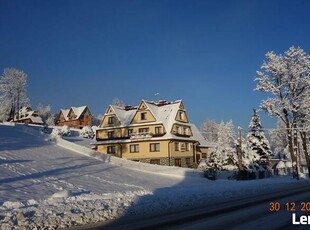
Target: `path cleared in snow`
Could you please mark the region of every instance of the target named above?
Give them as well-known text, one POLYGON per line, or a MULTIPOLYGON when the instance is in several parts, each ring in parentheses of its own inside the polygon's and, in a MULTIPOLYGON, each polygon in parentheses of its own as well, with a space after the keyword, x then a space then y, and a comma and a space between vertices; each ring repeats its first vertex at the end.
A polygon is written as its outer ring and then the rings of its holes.
MULTIPOLYGON (((154 172, 154 166, 149 166, 131 162, 123 167, 117 164, 86 156, 58 146, 54 143, 32 131, 30 127, 10 126, 0 125, 0 221, 1 229, 10 229, 14 226, 31 229, 37 227, 55 229, 109 220, 121 216, 132 216, 144 213, 148 214, 161 213, 199 205, 207 205, 210 201, 228 199, 245 195, 249 196, 264 192, 285 189, 291 186, 296 186, 297 182, 287 178, 281 178, 252 181, 244 181, 240 182, 223 180, 215 181, 209 181, 204 178, 192 177, 192 173, 183 176, 174 176, 173 169, 169 169, 170 176, 164 176, 154 172), (127 168, 134 166, 134 170, 127 168)), ((163 171, 168 167, 162 167, 163 171)))

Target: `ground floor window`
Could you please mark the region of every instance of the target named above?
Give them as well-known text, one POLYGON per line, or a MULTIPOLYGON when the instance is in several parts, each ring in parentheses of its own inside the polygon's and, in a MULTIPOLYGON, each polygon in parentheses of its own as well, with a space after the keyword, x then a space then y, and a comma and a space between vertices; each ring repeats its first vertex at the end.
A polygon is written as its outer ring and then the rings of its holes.
POLYGON ((190 158, 186 158, 186 165, 190 165, 191 163, 191 159, 190 158))
POLYGON ((160 143, 151 143, 150 146, 150 152, 159 152, 160 150, 160 143))
POLYGON ((179 151, 180 150, 179 146, 179 142, 175 142, 175 151, 179 151))
POLYGON ((151 159, 150 162, 150 164, 155 164, 160 165, 160 159, 151 159))
POLYGON ((130 145, 130 153, 135 153, 139 152, 139 144, 133 144, 135 145, 130 145))
POLYGON ((202 158, 207 158, 207 154, 206 153, 202 153, 202 158))
POLYGON ((175 159, 175 166, 181 167, 181 159, 175 159))
POLYGON ((115 154, 116 152, 116 147, 114 146, 108 146, 107 149, 107 153, 110 154, 115 154))

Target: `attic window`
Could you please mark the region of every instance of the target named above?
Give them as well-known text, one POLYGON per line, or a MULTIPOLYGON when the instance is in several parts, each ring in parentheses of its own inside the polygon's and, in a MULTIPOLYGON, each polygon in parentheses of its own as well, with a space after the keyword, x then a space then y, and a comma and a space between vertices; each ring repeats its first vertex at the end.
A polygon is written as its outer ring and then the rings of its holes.
POLYGON ((184 113, 182 112, 180 112, 180 119, 183 120, 184 120, 184 113))
POLYGON ((108 117, 108 124, 114 124, 114 117, 108 117))
POLYGON ((147 118, 147 113, 143 112, 145 113, 141 113, 141 120, 146 120, 147 118))

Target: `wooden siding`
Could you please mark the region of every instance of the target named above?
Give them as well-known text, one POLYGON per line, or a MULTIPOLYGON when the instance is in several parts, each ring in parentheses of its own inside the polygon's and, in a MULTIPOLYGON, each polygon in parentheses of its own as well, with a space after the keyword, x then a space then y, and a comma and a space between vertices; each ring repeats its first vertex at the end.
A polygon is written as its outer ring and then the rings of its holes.
POLYGON ((78 120, 71 109, 68 117, 72 119, 66 120, 65 119, 63 115, 61 111, 56 122, 57 126, 62 126, 67 125, 68 127, 77 128, 81 129, 86 126, 92 126, 92 116, 88 108, 86 108, 79 118, 78 120))

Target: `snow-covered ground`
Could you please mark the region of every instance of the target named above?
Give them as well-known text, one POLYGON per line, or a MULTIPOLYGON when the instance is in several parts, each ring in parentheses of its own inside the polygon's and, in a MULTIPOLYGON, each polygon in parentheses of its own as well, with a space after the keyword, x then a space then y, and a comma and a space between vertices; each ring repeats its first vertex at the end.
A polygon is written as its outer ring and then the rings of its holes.
POLYGON ((113 219, 123 215, 139 215, 143 213, 157 213, 175 210, 186 207, 201 205, 208 205, 208 203, 244 196, 250 196, 259 193, 281 190, 300 182, 294 181, 287 177, 281 177, 269 179, 250 181, 231 181, 225 180, 209 181, 201 177, 199 172, 187 169, 157 166, 128 161, 121 159, 101 157, 99 153, 93 153, 85 148, 89 140, 82 140, 77 137, 67 139, 75 145, 71 145, 65 141, 51 141, 47 135, 43 135, 32 127, 0 125, 0 223, 1 229, 11 229, 15 227, 23 229, 47 228, 51 229, 62 228, 113 219), (84 148, 75 148, 83 142, 84 148))

